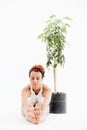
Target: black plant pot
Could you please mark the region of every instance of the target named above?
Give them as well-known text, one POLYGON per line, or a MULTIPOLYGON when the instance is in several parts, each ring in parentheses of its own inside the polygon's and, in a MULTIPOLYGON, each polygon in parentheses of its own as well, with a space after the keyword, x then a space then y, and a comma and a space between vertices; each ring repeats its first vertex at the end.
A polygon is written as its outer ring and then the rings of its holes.
POLYGON ((50 113, 56 113, 54 114, 59 113, 66 113, 66 93, 60 92, 56 92, 58 93, 52 93, 50 104, 50 113))

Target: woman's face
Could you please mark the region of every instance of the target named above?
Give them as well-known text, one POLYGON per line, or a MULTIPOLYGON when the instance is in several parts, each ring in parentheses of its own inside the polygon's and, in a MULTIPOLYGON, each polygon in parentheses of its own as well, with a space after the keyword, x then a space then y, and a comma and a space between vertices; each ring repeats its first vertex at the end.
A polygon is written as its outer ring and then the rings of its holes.
POLYGON ((43 79, 42 76, 41 72, 37 72, 33 71, 30 73, 30 82, 32 86, 34 89, 38 89, 41 85, 43 79))

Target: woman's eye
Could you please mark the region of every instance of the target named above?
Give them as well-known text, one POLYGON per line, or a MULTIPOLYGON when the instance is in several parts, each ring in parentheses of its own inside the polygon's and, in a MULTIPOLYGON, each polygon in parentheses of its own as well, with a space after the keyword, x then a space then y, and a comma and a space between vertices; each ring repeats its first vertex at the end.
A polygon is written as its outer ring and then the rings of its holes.
POLYGON ((34 78, 31 79, 34 80, 34 78))
POLYGON ((39 80, 39 78, 36 79, 39 80))
POLYGON ((34 79, 39 80, 40 80, 39 76, 38 78, 36 78, 32 77, 31 80, 36 80, 34 79))

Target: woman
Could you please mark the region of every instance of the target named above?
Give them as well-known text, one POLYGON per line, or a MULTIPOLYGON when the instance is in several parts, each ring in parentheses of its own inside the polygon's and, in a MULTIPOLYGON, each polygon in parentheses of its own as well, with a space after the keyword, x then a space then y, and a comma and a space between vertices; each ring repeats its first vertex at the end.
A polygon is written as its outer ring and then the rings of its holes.
POLYGON ((45 120, 49 112, 49 105, 51 97, 51 91, 50 89, 46 84, 42 83, 44 76, 45 72, 43 66, 41 65, 36 65, 32 67, 29 72, 30 84, 28 85, 24 88, 23 87, 22 94, 22 112, 25 117, 28 121, 30 121, 35 124, 39 124, 41 121, 45 120))

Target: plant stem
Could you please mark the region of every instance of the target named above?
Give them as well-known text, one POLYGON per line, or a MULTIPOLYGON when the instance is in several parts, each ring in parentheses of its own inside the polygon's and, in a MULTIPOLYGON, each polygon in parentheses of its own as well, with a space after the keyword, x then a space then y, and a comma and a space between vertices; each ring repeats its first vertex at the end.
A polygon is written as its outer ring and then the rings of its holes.
POLYGON ((56 68, 53 67, 53 72, 54 84, 54 92, 57 93, 56 80, 56 68))

